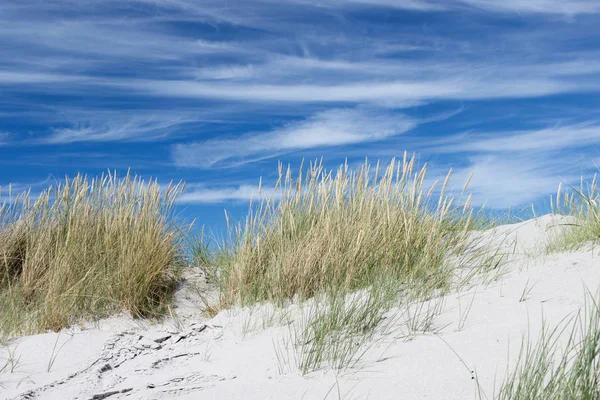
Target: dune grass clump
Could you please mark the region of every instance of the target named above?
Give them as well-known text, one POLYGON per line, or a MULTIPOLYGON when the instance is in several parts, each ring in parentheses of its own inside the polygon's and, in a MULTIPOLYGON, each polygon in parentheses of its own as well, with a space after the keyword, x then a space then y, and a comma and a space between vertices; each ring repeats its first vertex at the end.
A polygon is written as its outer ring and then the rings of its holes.
POLYGON ((553 399, 562 400, 595 400, 600 399, 600 304, 589 295, 590 300, 576 317, 566 321, 573 322, 573 327, 569 334, 565 345, 560 346, 560 337, 566 334, 567 323, 562 328, 558 327, 550 332, 544 327, 537 343, 533 345, 528 342, 523 344, 522 349, 517 359, 516 367, 506 378, 494 399, 499 400, 553 399))
POLYGON ((548 247, 548 251, 554 251, 575 250, 588 243, 597 244, 600 240, 600 195, 597 184, 597 178, 595 175, 590 183, 586 183, 582 181, 579 188, 571 186, 565 191, 561 191, 561 186, 560 184, 555 198, 551 198, 551 205, 553 212, 564 215, 573 217, 573 221, 562 225, 564 225, 560 235, 553 240, 548 247))
POLYGON ((284 302, 295 297, 306 300, 317 294, 341 288, 355 290, 367 287, 380 279, 393 280, 403 284, 422 283, 434 288, 441 288, 449 285, 453 270, 446 260, 449 254, 464 245, 471 214, 467 204, 460 216, 454 212, 453 199, 444 195, 447 178, 436 200, 432 202, 435 185, 424 191, 425 167, 413 174, 414 160, 405 158, 401 163, 393 160, 384 170, 377 165, 374 169, 367 163, 353 172, 346 163, 334 173, 324 169, 321 163, 311 164, 305 176, 301 166, 297 179, 293 178, 291 168, 284 173, 280 165, 280 177, 276 191, 279 197, 271 196, 261 201, 259 206, 252 208, 244 224, 237 227, 233 246, 221 251, 216 264, 226 302, 248 304, 264 301, 284 302))
POLYGON ((252 206, 245 222, 232 229, 232 243, 223 246, 209 265, 208 276, 220 284, 222 307, 233 304, 250 305, 267 301, 280 305, 325 296, 329 305, 309 314, 315 316, 302 329, 297 340, 304 352, 299 358, 302 373, 316 369, 324 358, 341 367, 357 350, 348 348, 354 341, 345 334, 339 341, 331 338, 345 329, 362 335, 373 331, 383 313, 400 297, 417 297, 421 300, 436 293, 442 293, 452 286, 458 265, 449 258, 468 248, 469 230, 474 226, 469 198, 461 207, 456 207, 452 198, 445 195, 450 173, 439 189, 436 183, 425 189, 425 167, 415 172, 415 158, 405 156, 402 161, 392 160, 386 168, 366 163, 354 171, 345 163, 335 171, 327 171, 319 161, 311 164, 306 172, 301 166, 296 178, 290 169, 279 168, 279 179, 274 195, 265 197, 256 205, 252 206), (367 300, 348 304, 345 296, 362 289, 366 290, 367 300), (330 345, 336 341, 336 350, 330 345), (365 329, 353 329, 360 325, 365 329))
POLYGON ((95 319, 124 310, 135 316, 157 316, 161 314, 174 288, 178 267, 182 261, 180 234, 170 215, 175 200, 182 190, 182 185, 171 186, 163 194, 155 181, 147 183, 129 174, 120 180, 115 174, 109 174, 93 179, 79 175, 44 191, 35 200, 28 192, 0 205, 0 333, 7 335, 30 333, 49 329, 57 330, 84 319, 95 319))

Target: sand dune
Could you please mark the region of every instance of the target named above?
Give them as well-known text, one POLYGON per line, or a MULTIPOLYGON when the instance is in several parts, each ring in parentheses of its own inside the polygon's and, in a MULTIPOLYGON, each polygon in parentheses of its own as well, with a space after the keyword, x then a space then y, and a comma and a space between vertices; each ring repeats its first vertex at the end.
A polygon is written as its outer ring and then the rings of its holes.
MULTIPOLYGON (((518 353, 524 337, 537 338, 544 321, 551 328, 583 307, 587 289, 594 294, 600 283, 600 258, 591 250, 545 255, 542 249, 566 217, 547 216, 478 233, 488 246, 498 246, 507 256, 497 279, 477 279, 471 286, 425 304, 420 310, 439 309, 427 332, 414 335, 407 331, 407 316, 402 310, 390 310, 388 330, 379 334, 356 365, 342 372, 323 370, 301 376, 294 361, 295 354, 290 337, 294 324, 301 320, 302 310, 292 305, 284 313, 265 306, 253 309, 226 310, 210 320, 202 316, 192 291, 183 287, 178 296, 177 316, 159 324, 143 323, 124 316, 114 317, 95 324, 62 331, 19 338, 0 350, 0 367, 6 362, 8 367, 0 375, 0 398, 19 399, 340 399, 476 399, 479 392, 491 399, 518 353)), ((191 281, 202 278, 190 276, 191 281)))

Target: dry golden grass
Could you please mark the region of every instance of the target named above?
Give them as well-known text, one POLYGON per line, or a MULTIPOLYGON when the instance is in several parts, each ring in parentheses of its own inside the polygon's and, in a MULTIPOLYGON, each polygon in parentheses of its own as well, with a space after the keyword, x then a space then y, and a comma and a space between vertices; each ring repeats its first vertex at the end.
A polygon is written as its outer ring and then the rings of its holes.
POLYGON ((405 157, 402 162, 392 161, 386 168, 372 167, 367 163, 356 171, 351 171, 347 164, 342 166, 334 173, 326 171, 320 163, 311 164, 305 176, 301 167, 296 179, 289 168, 284 172, 281 166, 277 192, 281 196, 276 199, 272 196, 262 201, 258 207, 252 207, 247 220, 235 229, 233 246, 224 246, 217 258, 215 275, 220 277, 225 303, 237 302, 248 303, 265 300, 284 301, 295 296, 305 299, 333 288, 351 290, 366 287, 381 279, 392 280, 398 283, 425 282, 430 288, 439 288, 448 284, 452 274, 452 267, 446 262, 447 256, 465 244, 467 230, 471 223, 471 211, 468 203, 457 213, 452 200, 444 195, 449 174, 433 202, 435 186, 424 190, 425 167, 413 173, 415 159, 405 157))
POLYGON ((443 292, 451 287, 463 252, 469 248, 469 230, 475 226, 469 199, 460 207, 454 206, 454 199, 445 195, 450 173, 440 187, 437 182, 425 189, 425 167, 415 172, 415 158, 406 157, 400 162, 394 160, 386 167, 371 167, 367 162, 357 170, 351 170, 346 163, 335 171, 326 171, 320 162, 312 163, 306 172, 301 166, 297 177, 280 166, 275 195, 264 197, 258 205, 252 205, 245 223, 231 227, 231 242, 224 244, 217 253, 211 256, 199 246, 198 263, 204 265, 210 279, 220 284, 221 308, 233 304, 249 305, 269 300, 281 306, 292 300, 303 302, 311 298, 324 299, 324 308, 309 313, 313 318, 295 334, 299 351, 298 367, 304 374, 319 368, 325 363, 336 368, 348 367, 359 354, 362 348, 356 346, 358 336, 368 338, 375 330, 383 314, 394 304, 416 299, 422 300, 443 292), (361 301, 348 304, 347 297, 362 289, 361 301), (339 332, 349 333, 340 338, 339 332))
POLYGON ((34 199, 27 193, 20 195, 14 201, 0 205, 0 334, 23 334, 48 329, 57 330, 85 318, 96 319, 124 309, 135 316, 155 316, 161 313, 174 288, 178 266, 182 260, 181 239, 180 232, 169 217, 175 200, 182 190, 182 185, 171 186, 162 194, 156 181, 147 183, 129 175, 120 180, 116 175, 108 174, 95 179, 79 176, 49 189, 34 199))

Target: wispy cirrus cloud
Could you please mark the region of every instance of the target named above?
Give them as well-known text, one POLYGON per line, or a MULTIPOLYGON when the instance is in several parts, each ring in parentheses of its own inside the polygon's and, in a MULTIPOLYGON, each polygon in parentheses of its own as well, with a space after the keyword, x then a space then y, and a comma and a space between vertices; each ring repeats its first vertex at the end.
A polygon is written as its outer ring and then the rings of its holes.
MULTIPOLYGON (((376 6, 393 8, 420 11, 436 11, 447 10, 447 5, 444 5, 443 2, 431 0, 334 0, 329 2, 318 4, 322 7, 339 7, 356 5, 363 6, 376 6)), ((295 2, 307 4, 315 4, 315 2, 310 0, 291 0, 295 2)))
POLYGON ((368 5, 377 5, 395 8, 423 11, 452 11, 465 6, 479 8, 491 11, 502 12, 513 12, 543 14, 561 14, 566 15, 587 14, 600 13, 600 6, 593 1, 581 0, 513 0, 501 1, 479 0, 378 0, 371 1, 367 0, 340 0, 332 2, 340 5, 354 3, 368 5))
POLYGON ((50 2, 26 0, 0 3, 0 46, 10 57, 0 57, 0 131, 12 132, 0 149, 0 161, 9 166, 27 165, 24 174, 39 164, 58 170, 132 165, 169 175, 169 169, 197 180, 209 179, 212 186, 195 186, 187 200, 194 202, 243 201, 253 191, 247 183, 259 178, 245 164, 274 157, 293 163, 308 154, 336 158, 392 157, 407 149, 456 167, 460 173, 475 172, 473 183, 480 199, 488 195, 494 205, 528 201, 539 192, 554 188, 561 175, 569 179, 585 170, 598 144, 598 118, 585 117, 600 94, 599 3, 580 0, 509 0, 501 2, 478 0, 333 0, 325 2, 306 0, 123 0, 58 0, 50 2), (466 111, 451 119, 429 122, 426 117, 465 107, 466 111), (532 123, 531 115, 588 123, 532 123), (500 109, 510 103, 512 118, 500 109), (584 111, 567 111, 571 105, 584 111))
POLYGON ((25 71, 21 72, 17 71, 0 71, 0 84, 7 85, 38 84, 43 84, 64 83, 89 80, 89 77, 83 76, 79 77, 75 76, 70 76, 60 73, 55 74, 53 73, 41 73, 33 71, 25 71))
POLYGON ((600 4, 594 1, 580 0, 516 0, 498 1, 476 0, 460 0, 460 2, 467 5, 492 11, 509 12, 533 13, 540 14, 561 14, 570 16, 578 14, 593 14, 600 13, 600 4))
POLYGON ((57 128, 52 129, 52 133, 40 139, 39 142, 45 144, 60 144, 80 142, 103 142, 126 141, 132 142, 139 141, 152 141, 166 138, 179 129, 187 123, 198 122, 195 119, 178 115, 155 116, 151 115, 141 117, 127 118, 122 120, 98 121, 94 121, 86 123, 80 123, 76 126, 57 128))
POLYGON ((434 152, 451 153, 467 152, 476 153, 495 153, 528 152, 534 151, 539 154, 543 152, 562 151, 579 148, 590 148, 590 146, 600 146, 600 121, 587 121, 586 122, 574 125, 545 127, 538 129, 491 132, 471 132, 441 139, 438 145, 434 145, 434 152))
MULTIPOLYGON (((600 86, 589 79, 600 76, 600 55, 598 59, 541 65, 522 65, 518 68, 499 66, 475 69, 441 64, 436 71, 427 66, 412 65, 401 77, 396 78, 389 74, 387 78, 363 75, 350 77, 344 83, 331 83, 319 82, 300 84, 289 82, 295 75, 289 75, 278 84, 263 82, 269 80, 269 69, 263 69, 261 75, 257 75, 257 68, 250 66, 198 71, 196 75, 209 79, 197 80, 159 80, 108 78, 98 79, 82 76, 77 77, 57 74, 50 75, 34 73, 0 73, 0 83, 24 87, 28 85, 69 86, 68 91, 84 92, 91 86, 104 90, 117 90, 123 93, 187 99, 210 99, 241 102, 328 104, 343 102, 353 104, 372 104, 384 106, 407 107, 439 100, 475 100, 521 98, 531 98, 570 93, 600 93, 600 86), (73 86, 73 82, 79 82, 79 89, 73 86), (235 81, 240 78, 254 78, 249 80, 235 81)), ((321 62, 297 72, 299 76, 322 68, 321 62)), ((351 64, 346 63, 348 74, 352 75, 351 64)), ((360 64, 354 67, 360 69, 360 64)))
MULTIPOLYGON (((361 0, 337 1, 323 5, 301 0, 275 4, 268 0, 224 4, 218 1, 168 0, 157 1, 139 0, 106 3, 84 2, 89 11, 71 14, 60 14, 61 9, 73 6, 73 2, 62 0, 50 6, 28 1, 3 6, 4 21, 0 15, 0 42, 19 56, 0 60, 0 84, 8 87, 8 95, 13 94, 14 87, 29 91, 39 89, 67 93, 85 93, 93 90, 122 95, 135 95, 139 99, 171 97, 191 101, 201 99, 242 102, 289 103, 370 103, 384 106, 407 107, 440 100, 471 100, 536 97, 567 93, 598 92, 600 87, 588 79, 600 75, 600 55, 587 54, 582 58, 571 51, 565 60, 522 57, 529 49, 522 48, 522 37, 502 43, 503 48, 511 47, 511 53, 504 54, 473 37, 467 42, 432 33, 400 35, 392 42, 386 28, 376 39, 391 49, 420 49, 422 57, 392 58, 372 50, 345 19, 346 6, 369 6, 361 0), (256 29, 247 37, 216 35, 208 29, 223 23, 256 29), (320 17, 322 22, 335 23, 341 33, 333 37, 324 24, 309 24, 297 15, 320 17), (198 33, 191 34, 171 28, 174 21, 198 25, 198 33), (114 7, 128 18, 110 18, 114 7), (299 31, 301 39, 293 40, 285 36, 299 31), (443 50, 451 50, 452 58, 443 50)), ((436 1, 432 0, 410 0, 398 1, 378 0, 378 6, 430 12, 455 9, 459 6, 485 7, 489 11, 523 10, 574 13, 594 12, 599 6, 575 0, 557 2, 548 0, 512 1, 493 4, 477 0, 436 1)), ((460 28, 471 34, 468 22, 460 28)))
POLYGON ((228 139, 215 139, 189 144, 177 144, 173 150, 173 159, 178 166, 208 167, 245 163, 252 160, 269 158, 283 153, 314 148, 320 148, 374 142, 409 131, 417 125, 415 121, 403 115, 387 112, 357 109, 332 109, 315 115, 304 120, 289 123, 277 129, 268 132, 252 133, 228 139))
POLYGON ((551 158, 548 154, 531 154, 523 153, 489 154, 483 154, 465 157, 467 162, 465 166, 454 169, 452 181, 460 188, 472 173, 467 192, 473 194, 473 204, 477 206, 485 205, 489 209, 500 209, 512 206, 525 206, 539 200, 543 197, 556 192, 559 182, 571 184, 578 182, 582 175, 587 175, 593 166, 591 160, 585 158, 559 152, 553 153, 551 158))
MULTIPOLYGON (((91 70, 108 66, 115 63, 155 63, 168 64, 195 57, 228 54, 243 54, 249 51, 239 44, 182 37, 154 31, 148 26, 152 19, 146 19, 125 21, 98 18, 80 21, 67 19, 57 23, 41 20, 35 27, 24 21, 18 21, 0 26, 0 37, 13 37, 15 49, 20 59, 3 60, 0 64, 8 65, 17 63, 28 65, 32 70, 40 67, 35 65, 51 54, 52 61, 44 64, 44 69, 61 70, 68 68, 76 68, 80 70, 91 70), (25 50, 24 46, 34 47, 37 51, 25 50)), ((151 68, 153 64, 147 64, 145 68, 151 68)), ((129 73, 134 71, 122 71, 129 73)))
POLYGON ((273 199, 279 198, 280 194, 276 192, 274 187, 260 187, 257 185, 242 184, 242 185, 230 187, 207 187, 203 185, 188 185, 185 193, 180 196, 178 202, 182 204, 216 204, 226 202, 248 202, 251 200, 259 200, 267 197, 273 199))
MULTIPOLYGON (((600 85, 557 79, 527 79, 515 77, 509 80, 486 81, 466 76, 461 78, 423 81, 361 82, 336 85, 298 84, 277 85, 248 83, 244 84, 217 84, 202 82, 154 80, 150 81, 124 82, 121 86, 156 95, 172 97, 215 99, 242 101, 281 102, 300 103, 370 103, 400 107, 409 107, 424 101, 441 100, 470 100, 538 97, 564 93, 600 91, 600 85)), ((122 84, 114 82, 118 87, 122 84)))
MULTIPOLYGON (((501 2, 482 0, 335 0, 323 3, 309 0, 291 0, 287 3, 293 3, 317 7, 340 7, 352 5, 379 6, 428 12, 433 11, 451 11, 463 6, 475 7, 498 12, 517 12, 547 14, 565 14, 569 15, 595 13, 600 12, 600 7, 592 1, 582 0, 509 0, 501 2)), ((231 7, 218 2, 193 0, 163 0, 159 1, 147 0, 137 0, 136 3, 151 3, 165 7, 172 7, 215 19, 235 23, 249 23, 256 17, 249 8, 241 7, 245 11, 236 16, 230 15, 231 7)), ((275 2, 271 0, 253 1, 255 8, 267 7, 275 2)))
POLYGON ((538 97, 564 93, 600 92, 600 84, 590 83, 590 79, 600 76, 600 55, 581 58, 577 57, 568 61, 511 65, 502 63, 476 67, 458 63, 440 63, 431 65, 425 62, 415 61, 406 62, 401 70, 392 62, 372 63, 335 61, 290 57, 271 59, 259 64, 231 65, 213 68, 187 69, 180 73, 196 77, 188 80, 172 79, 125 79, 117 77, 94 79, 90 77, 53 74, 40 74, 36 72, 0 73, 0 83, 16 85, 65 85, 81 84, 81 90, 88 90, 89 86, 145 95, 191 99, 212 99, 243 102, 332 103, 340 102, 357 103, 391 104, 402 107, 438 100, 471 100, 538 97), (312 82, 300 84, 293 82, 307 75, 313 75, 312 82))
POLYGON ((575 124, 543 127, 536 129, 493 132, 471 132, 440 138, 425 147, 427 153, 446 156, 454 160, 462 160, 459 167, 454 170, 454 182, 465 181, 470 173, 474 174, 469 186, 469 191, 474 194, 474 203, 480 205, 486 203, 489 208, 501 208, 510 205, 522 205, 539 200, 542 195, 546 195, 555 191, 559 183, 575 184, 583 177, 589 177, 596 171, 597 167, 594 162, 600 152, 600 124, 596 121, 592 120, 575 124))

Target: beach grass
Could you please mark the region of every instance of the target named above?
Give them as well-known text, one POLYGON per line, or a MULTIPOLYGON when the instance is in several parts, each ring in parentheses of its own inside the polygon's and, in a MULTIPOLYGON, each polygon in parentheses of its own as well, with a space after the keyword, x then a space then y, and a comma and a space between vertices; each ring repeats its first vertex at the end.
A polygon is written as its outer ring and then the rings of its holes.
POLYGON ((249 304, 264 301, 281 303, 293 298, 306 299, 334 288, 354 290, 370 286, 377 279, 385 277, 401 283, 426 282, 432 289, 448 286, 453 268, 445 262, 449 253, 464 247, 471 220, 471 211, 467 203, 462 206, 460 216, 453 206, 453 199, 444 195, 446 181, 441 187, 433 205, 432 200, 436 185, 424 189, 425 167, 413 173, 415 159, 405 158, 402 162, 393 161, 385 168, 365 164, 353 172, 346 163, 335 171, 327 171, 320 162, 312 163, 306 172, 301 168, 295 178, 290 167, 286 171, 280 166, 276 195, 263 197, 258 206, 252 206, 244 223, 235 225, 231 230, 231 243, 222 246, 209 268, 209 276, 219 276, 224 303, 249 304))
POLYGON ((181 231, 170 216, 175 201, 183 189, 183 184, 171 185, 163 193, 156 181, 146 182, 129 174, 121 178, 114 174, 109 173, 97 178, 81 176, 65 180, 35 196, 29 193, 7 198, 0 206, 0 332, 5 335, 19 335, 49 330, 58 330, 85 319, 95 320, 123 310, 134 316, 151 317, 161 315, 176 285, 178 270, 183 261, 181 231))
POLYGON ((578 314, 571 318, 567 318, 560 324, 551 330, 544 326, 536 344, 525 338, 515 366, 507 375, 494 399, 500 400, 560 399, 594 400, 600 398, 600 304, 589 293, 586 297, 586 304, 578 314))
POLYGON ((556 196, 551 197, 551 207, 553 212, 559 214, 573 217, 570 222, 563 224, 560 234, 551 241, 548 246, 548 251, 553 252, 569 251, 576 250, 587 244, 596 245, 600 240, 600 195, 597 184, 597 175, 589 182, 581 181, 579 187, 570 185, 563 189, 561 184, 558 189, 556 196))
POLYGON ((480 225, 474 219, 469 196, 460 204, 446 193, 450 172, 443 182, 425 185, 426 166, 415 168, 415 157, 405 155, 402 160, 393 160, 384 167, 367 163, 353 170, 347 163, 332 171, 326 170, 320 161, 312 162, 305 171, 302 165, 295 175, 291 168, 279 167, 279 179, 273 194, 261 193, 256 204, 251 205, 248 216, 242 223, 230 224, 230 239, 207 261, 205 251, 198 251, 208 276, 220 289, 220 308, 235 305, 247 306, 268 301, 283 307, 293 301, 301 303, 314 298, 329 299, 306 304, 319 304, 295 336, 302 353, 298 357, 300 371, 307 373, 327 363, 339 367, 347 365, 359 351, 355 345, 358 334, 364 336, 373 332, 385 312, 393 305, 410 298, 421 299, 445 293, 455 284, 460 257, 469 254, 471 230, 480 225), (364 301, 347 302, 347 295, 363 290, 364 301))

